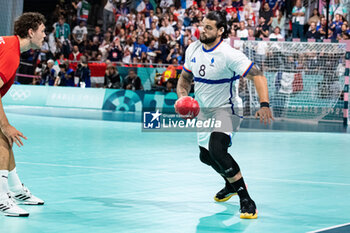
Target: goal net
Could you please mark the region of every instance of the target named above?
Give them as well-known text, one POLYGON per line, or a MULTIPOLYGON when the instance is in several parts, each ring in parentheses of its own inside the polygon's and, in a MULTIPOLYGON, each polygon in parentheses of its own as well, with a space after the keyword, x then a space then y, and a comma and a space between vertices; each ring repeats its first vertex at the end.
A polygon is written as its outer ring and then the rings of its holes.
MULTIPOLYGON (((270 99, 270 104, 275 118, 313 121, 317 122, 324 118, 329 114, 333 116, 330 120, 342 121, 342 108, 334 108, 338 101, 342 99, 344 84, 346 44, 340 43, 323 43, 291 42, 269 41, 254 41, 246 40, 244 41, 234 41, 234 47, 243 51, 264 73, 267 79, 270 99)), ((244 106, 244 116, 253 116, 260 106, 258 96, 253 82, 246 79, 241 79, 239 86, 239 94, 242 99, 244 106)))

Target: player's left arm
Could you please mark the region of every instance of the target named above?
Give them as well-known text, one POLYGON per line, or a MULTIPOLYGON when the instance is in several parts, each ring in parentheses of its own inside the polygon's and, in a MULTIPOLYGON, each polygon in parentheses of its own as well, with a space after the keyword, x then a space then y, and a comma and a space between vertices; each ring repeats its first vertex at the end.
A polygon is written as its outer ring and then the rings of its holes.
POLYGON ((256 112, 255 117, 258 118, 259 116, 261 124, 264 121, 265 124, 270 123, 270 120, 274 120, 272 113, 269 107, 269 102, 268 89, 267 80, 262 71, 261 71, 254 65, 249 71, 246 77, 249 79, 253 81, 259 96, 261 108, 256 112))

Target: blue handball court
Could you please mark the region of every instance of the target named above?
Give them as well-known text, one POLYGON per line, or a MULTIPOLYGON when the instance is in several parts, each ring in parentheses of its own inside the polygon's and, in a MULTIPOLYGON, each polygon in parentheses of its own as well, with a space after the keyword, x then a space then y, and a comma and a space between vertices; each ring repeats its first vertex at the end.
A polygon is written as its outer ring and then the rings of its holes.
MULTIPOLYGON (((62 88, 53 88, 47 93, 33 91, 30 87, 14 99, 10 94, 4 100, 6 112, 10 122, 28 137, 23 148, 14 148, 18 171, 23 181, 35 195, 45 200, 45 206, 22 206, 31 213, 28 218, 13 218, 0 216, 0 232, 9 233, 89 233, 123 232, 168 233, 240 232, 251 233, 350 232, 350 204, 349 200, 350 186, 350 135, 348 129, 337 123, 308 124, 283 121, 276 121, 270 126, 264 126, 254 119, 244 120, 241 129, 235 136, 229 152, 240 165, 251 195, 258 207, 258 220, 244 220, 239 218, 239 200, 237 196, 224 203, 216 203, 212 197, 224 186, 223 180, 209 167, 200 162, 195 132, 144 132, 136 114, 129 111, 103 110, 103 104, 125 105, 126 110, 137 110, 140 100, 127 93, 115 94, 112 101, 106 94, 98 100, 99 90, 91 90, 89 94, 62 88), (95 104, 97 99, 102 108, 97 110, 87 104, 95 104), (80 108, 74 105, 83 100, 85 105, 80 108), (37 95, 47 95, 43 103, 37 95)), ((21 87, 14 86, 18 92, 21 87)))

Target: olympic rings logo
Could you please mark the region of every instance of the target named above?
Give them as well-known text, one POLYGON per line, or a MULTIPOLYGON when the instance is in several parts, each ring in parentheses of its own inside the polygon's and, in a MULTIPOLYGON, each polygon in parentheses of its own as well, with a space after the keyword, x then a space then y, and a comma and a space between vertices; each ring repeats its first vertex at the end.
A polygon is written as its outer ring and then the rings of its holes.
POLYGON ((22 101, 26 100, 29 96, 30 98, 31 92, 28 90, 19 90, 14 89, 10 90, 10 93, 9 93, 13 100, 18 100, 22 101))

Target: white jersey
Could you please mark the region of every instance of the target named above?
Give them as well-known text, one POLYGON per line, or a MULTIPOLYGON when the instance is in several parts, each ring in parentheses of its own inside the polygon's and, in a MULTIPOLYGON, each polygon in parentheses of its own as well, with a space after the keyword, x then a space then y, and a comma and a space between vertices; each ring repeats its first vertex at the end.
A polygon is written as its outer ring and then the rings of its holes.
POLYGON ((195 96, 201 107, 207 108, 220 107, 231 105, 232 110, 238 96, 235 83, 242 75, 244 78, 254 64, 240 51, 233 48, 228 44, 221 41, 210 50, 205 50, 202 44, 199 40, 190 44, 186 51, 185 58, 184 70, 193 74, 195 83, 195 96))

